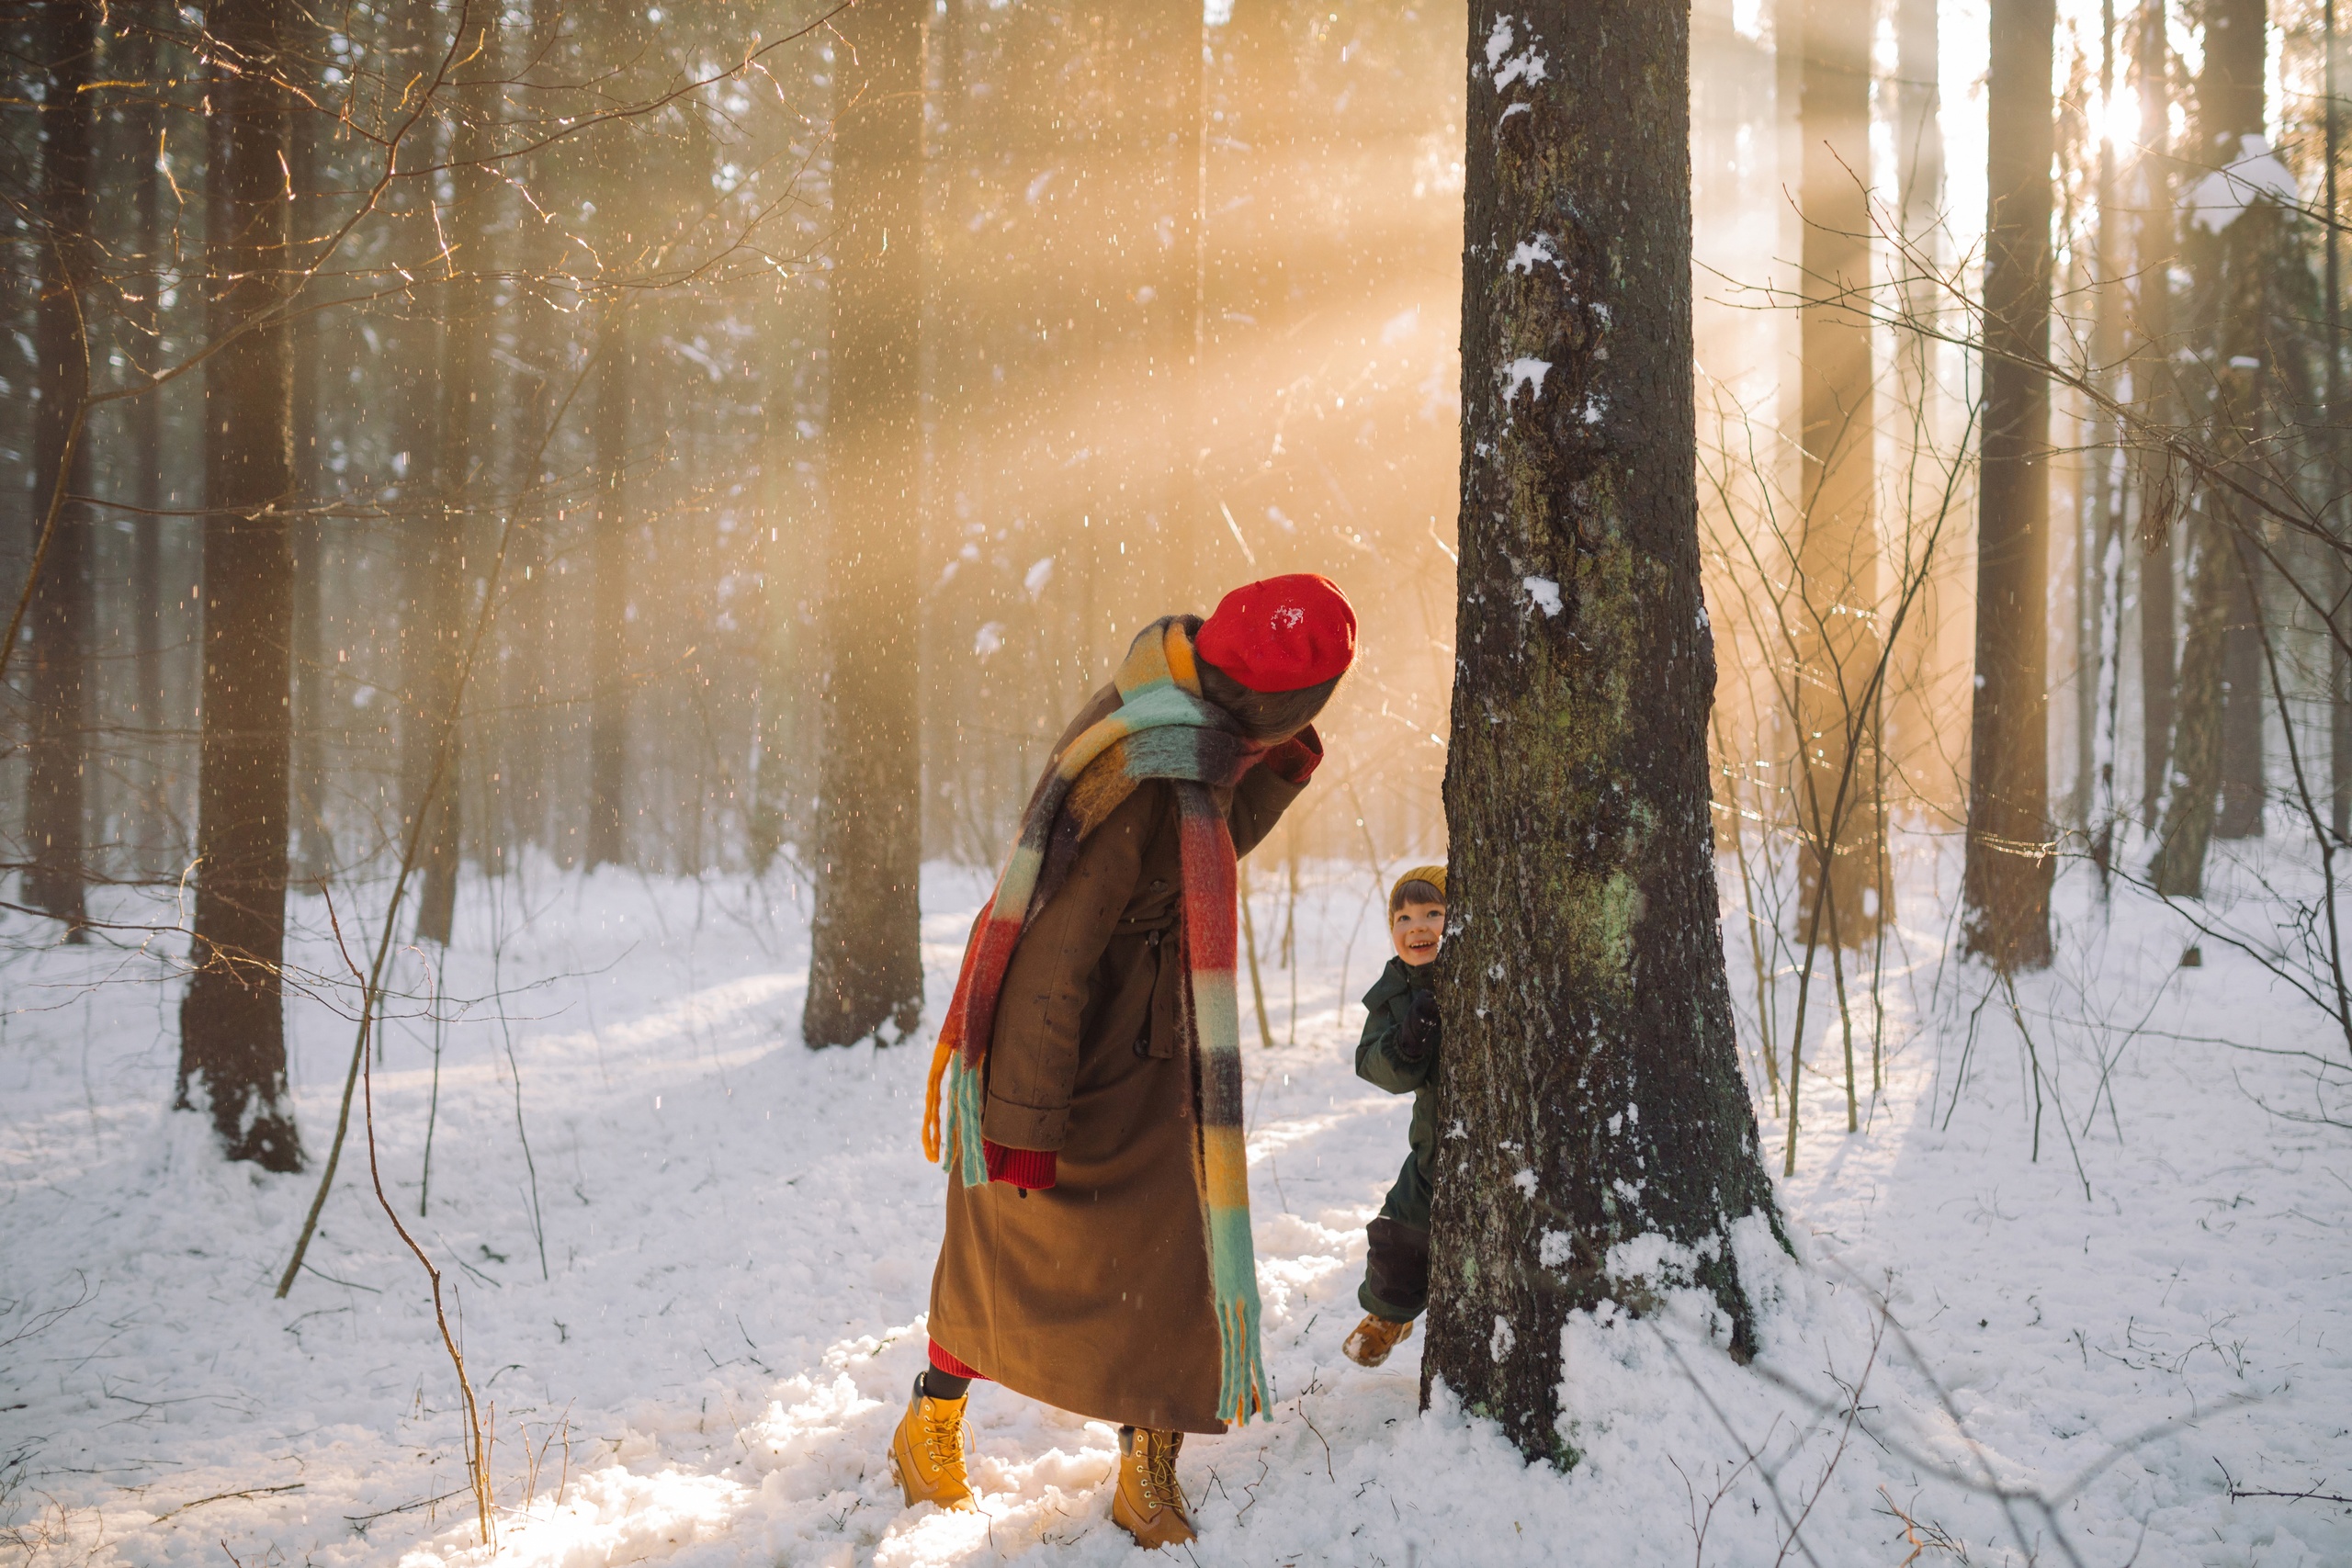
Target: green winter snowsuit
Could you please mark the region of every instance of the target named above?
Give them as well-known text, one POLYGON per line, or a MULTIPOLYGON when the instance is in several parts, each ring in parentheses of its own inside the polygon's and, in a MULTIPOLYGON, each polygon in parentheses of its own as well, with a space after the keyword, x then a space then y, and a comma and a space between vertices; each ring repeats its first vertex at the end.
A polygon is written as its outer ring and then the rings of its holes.
POLYGON ((1414 967, 1393 956, 1363 1000, 1368 1013, 1355 1057, 1358 1077, 1391 1093, 1416 1095, 1408 1138, 1411 1150, 1368 1232, 1367 1274, 1358 1294, 1365 1312, 1394 1321, 1408 1321, 1419 1316, 1427 1303, 1428 1233, 1436 1149, 1434 1075, 1438 1053, 1433 1043, 1416 1060, 1407 1049, 1407 1027, 1417 996, 1434 988, 1435 964, 1414 967))

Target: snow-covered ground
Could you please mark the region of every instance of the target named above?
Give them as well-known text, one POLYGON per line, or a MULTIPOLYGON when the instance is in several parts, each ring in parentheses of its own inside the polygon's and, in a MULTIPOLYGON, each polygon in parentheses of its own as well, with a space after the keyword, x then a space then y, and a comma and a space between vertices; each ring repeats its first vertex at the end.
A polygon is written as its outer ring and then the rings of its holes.
MULTIPOLYGON (((2208 941, 2203 968, 2181 969, 2177 919, 2125 895, 2104 920, 2069 872, 2059 965, 2008 996, 1945 958, 1949 855, 1914 865, 1887 985, 1887 1088, 1846 1134, 1836 1009, 1815 998, 1798 1172, 1780 1188, 1797 1258, 1752 1235, 1742 1260, 1763 1305, 1764 1355, 1744 1370, 1711 1347, 1692 1303, 1573 1324, 1563 1352, 1577 1469, 1528 1468, 1488 1430, 1448 1409, 1418 1411, 1419 1337, 1376 1372, 1342 1360, 1367 1221, 1403 1154, 1408 1108, 1351 1077, 1351 1049, 1382 939, 1363 868, 1326 867, 1299 903, 1296 1042, 1248 1048, 1254 1217, 1277 1409, 1272 1422, 1185 1448, 1204 1563, 1888 1563, 2312 1564, 2352 1562, 2352 1511, 2340 1502, 2230 1492, 2352 1494, 2351 1134, 2312 1122, 2314 1055, 2343 1063, 2341 1035, 2250 960, 2208 941)), ((382 1186, 444 1272, 469 1369, 493 1426, 498 1562, 553 1565, 1129 1562, 1101 1494, 1113 1431, 983 1385, 975 1393, 980 1516, 902 1511, 883 1454, 922 1352, 942 1180, 915 1146, 927 1046, 808 1053, 796 1037, 807 948, 791 890, 604 875, 469 884, 446 974, 404 955, 401 985, 444 998, 442 1029, 405 1007, 373 1079, 382 1186)), ((324 998, 295 1005, 297 1104, 312 1171, 287 1179, 221 1166, 194 1117, 170 1114, 176 990, 164 954, 100 947, 0 957, 0 1546, 30 1562, 323 1564, 480 1562, 453 1379, 421 1271, 377 1208, 358 1134, 291 1296, 272 1299, 333 1127, 351 1029, 324 998)), ((935 866, 924 902, 933 1007, 944 999, 979 880, 935 866)), ((322 974, 340 966, 313 902, 297 962, 322 974)), ((1276 1035, 1287 1034, 1293 976, 1266 972, 1276 1035)), ((1733 987, 1754 1010, 1744 953, 1735 944, 1733 987)))

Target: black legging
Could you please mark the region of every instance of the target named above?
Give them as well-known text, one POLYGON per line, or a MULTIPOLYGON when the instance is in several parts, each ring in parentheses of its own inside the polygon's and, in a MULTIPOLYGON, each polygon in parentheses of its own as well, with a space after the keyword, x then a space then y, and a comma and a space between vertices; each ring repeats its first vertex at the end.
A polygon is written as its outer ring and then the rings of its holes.
POLYGON ((972 1379, 952 1376, 933 1366, 921 1373, 921 1383, 923 1393, 930 1398, 953 1401, 966 1396, 972 1379))

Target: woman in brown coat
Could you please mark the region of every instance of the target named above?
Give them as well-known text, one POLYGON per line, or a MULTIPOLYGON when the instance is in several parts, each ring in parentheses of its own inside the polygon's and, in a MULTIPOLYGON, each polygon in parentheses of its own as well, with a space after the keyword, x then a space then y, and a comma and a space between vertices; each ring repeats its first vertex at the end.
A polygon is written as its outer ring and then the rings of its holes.
MULTIPOLYGON (((1188 1007, 1185 894, 1177 784, 1146 776, 1083 836, 1064 874, 1027 907, 997 995, 979 1116, 988 1179, 967 1186, 951 1156, 945 1233, 931 1292, 931 1359, 892 1445, 907 1502, 971 1506, 963 1461, 963 1417, 968 1382, 981 1376, 1056 1406, 1123 1427, 1112 1515, 1147 1547, 1193 1537, 1172 1468, 1184 1432, 1220 1433, 1221 1348, 1198 1158, 1196 1042, 1188 1007)), ((1293 578, 1238 589, 1197 632, 1199 696, 1224 712, 1259 756, 1234 785, 1209 790, 1238 856, 1261 841, 1305 786, 1322 753, 1311 723, 1353 652, 1353 614, 1324 579, 1293 578)), ((1106 687, 1088 702, 1056 746, 1056 759, 1122 705, 1119 690, 1106 687)))

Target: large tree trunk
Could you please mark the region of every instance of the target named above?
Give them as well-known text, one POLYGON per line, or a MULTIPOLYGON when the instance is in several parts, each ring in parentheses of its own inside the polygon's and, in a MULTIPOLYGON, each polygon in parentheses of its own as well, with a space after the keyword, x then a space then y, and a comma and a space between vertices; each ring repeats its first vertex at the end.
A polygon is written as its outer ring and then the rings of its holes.
MULTIPOLYGON (((125 406, 123 461, 129 469, 127 491, 141 513, 133 519, 130 582, 133 722, 141 736, 131 776, 140 804, 128 828, 133 837, 132 864, 142 877, 178 871, 170 857, 173 837, 162 733, 165 727, 164 534, 173 525, 160 514, 164 507, 164 393, 156 388, 131 400, 125 406)), ((143 95, 124 112, 137 263, 136 299, 124 302, 125 347, 134 377, 153 374, 164 363, 162 178, 156 168, 164 121, 159 95, 143 95)), ((135 81, 152 80, 160 69, 160 52, 148 28, 126 28, 126 74, 135 81)))
MULTIPOLYGON (((322 882, 333 868, 334 850, 325 818, 326 765, 323 738, 332 675, 322 626, 327 570, 325 524, 318 510, 324 504, 328 470, 321 453, 321 322, 315 314, 302 314, 293 325, 291 344, 296 484, 307 513, 294 525, 293 545, 296 599, 292 661, 294 694, 291 786, 294 820, 293 876, 307 886, 322 882)), ((291 164, 296 186, 291 216, 298 239, 309 239, 320 232, 321 193, 326 172, 324 143, 331 123, 323 113, 300 114, 292 131, 296 151, 291 164)))
POLYGON ((1574 1461, 1558 1419, 1563 1323, 1606 1298, 1638 1305, 1672 1282, 1711 1290, 1736 1352, 1752 1343, 1751 1314, 1726 1232, 1740 1218, 1774 1212, 1735 1042, 1717 918, 1705 739, 1715 665, 1702 595, 1696 514, 1686 12, 1644 0, 1555 0, 1508 11, 1483 0, 1471 12, 1464 310, 1459 655, 1446 784, 1453 905, 1441 984, 1445 1035, 1439 1122, 1467 1133, 1444 1144, 1431 1231, 1432 1306, 1423 1397, 1437 1381, 1499 1424, 1526 1454, 1574 1461), (1655 1278, 1629 1278, 1611 1249, 1650 1234, 1689 1250, 1655 1278))
POLYGON ((2338 841, 2352 834, 2352 660, 2344 645, 2342 616, 2352 595, 2352 570, 2347 570, 2342 497, 2345 487, 2345 409, 2342 402, 2343 355, 2338 177, 2341 128, 2337 97, 2337 45, 2334 3, 2324 9, 2323 97, 2324 101, 2324 380, 2326 429, 2324 439, 2327 464, 2324 490, 2330 499, 2324 518, 2332 542, 2325 547, 2327 603, 2330 606, 2328 638, 2328 708, 2330 718, 2330 826, 2338 841))
POLYGON ((1803 128, 1802 487, 1797 566, 1804 620, 1795 630, 1799 661, 1795 714, 1804 762, 1797 823, 1804 843, 1798 935, 1852 947, 1865 941, 1878 919, 1884 836, 1877 792, 1879 567, 1875 524, 1875 422, 1870 296, 1871 221, 1867 202, 1872 7, 1869 0, 1808 0, 1804 26, 1803 128))
MULTIPOLYGON (((2258 629, 2251 625, 2254 604, 2233 535, 2254 525, 2227 488, 2213 483, 2197 497, 2189 566, 2188 620, 2181 650, 2170 778, 2151 876, 2157 892, 2168 897, 2199 897, 2210 840, 2224 826, 2244 835, 2248 809, 2258 821, 2262 681, 2258 629), (2235 786, 2222 806, 2240 814, 2225 824, 2216 819, 2225 779, 2235 786), (2240 766, 2229 768, 2234 721, 2240 766), (2244 757, 2252 730, 2251 793, 2244 757)), ((2211 347, 2212 394, 2205 437, 2214 462, 2252 488, 2267 481, 2253 455, 2261 412, 2263 366, 2271 348, 2266 315, 2268 271, 2282 214, 2268 198, 2256 198, 2217 233, 2199 223, 2188 226, 2189 257, 2205 314, 2201 341, 2211 347)), ((2264 0, 2222 0, 2208 13, 2206 56, 2199 88, 2201 163, 2217 168, 2239 161, 2245 138, 2263 132, 2267 14, 2264 0)))
POLYGON ((923 989, 920 956, 921 768, 917 741, 915 581, 921 461, 918 402, 923 0, 873 0, 843 17, 835 69, 833 326, 828 422, 828 474, 831 517, 826 623, 828 661, 814 867, 817 884, 803 1038, 810 1047, 853 1043, 893 1024, 902 1037, 920 1019, 923 989))
MULTIPOLYGON (((2173 321, 2170 273, 2177 250, 2169 164, 2170 53, 2166 33, 2166 6, 2159 0, 2143 0, 2135 72, 2143 149, 2135 171, 2134 292, 2137 341, 2132 374, 2134 400, 2143 421, 2159 429, 2177 417, 2174 374, 2169 364, 2173 321)), ((2169 457, 2151 442, 2142 443, 2140 465, 2140 646, 2142 674, 2143 784, 2142 821, 2152 829, 2157 818, 2169 765, 2175 689, 2176 592, 2169 457)))
POLYGON ((1988 81, 1988 205, 1984 291, 1984 384, 1979 504, 1978 584, 1970 798, 1963 885, 1962 947, 2007 973, 2046 966, 2050 959, 2049 909, 2054 863, 2047 840, 2046 614, 2049 502, 2046 468, 2050 404, 2045 375, 2052 284, 2052 37, 2054 0, 1993 0, 1988 81))
MULTIPOLYGON (((2212 836, 2237 840, 2261 835, 2265 792, 2262 744, 2267 706, 2263 649, 2261 572, 2256 558, 2220 540, 2202 563, 2223 571, 2229 582, 2222 644, 2220 793, 2212 836)), ((2275 350, 2265 310, 2279 219, 2272 204, 2263 200, 2229 226, 2222 237, 2223 372, 2234 383, 2247 363, 2258 366, 2242 389, 2233 384, 2216 407, 2238 404, 2233 427, 2217 445, 2250 447, 2258 434, 2265 401, 2263 383, 2275 350)), ((2222 0, 2209 7, 2206 77, 2199 94, 2208 139, 2205 155, 2218 166, 2236 162, 2243 151, 2243 138, 2266 132, 2267 7, 2263 0, 2222 0)), ((2245 478, 2261 483, 2270 465, 2246 462, 2245 478)), ((2257 518, 2240 516, 2239 526, 2261 526, 2257 518)), ((2236 511, 2228 508, 2214 513, 2218 520, 2236 511)))
POLYGON ((213 0, 206 24, 226 57, 246 63, 217 73, 209 89, 218 137, 209 191, 209 265, 221 286, 208 327, 220 347, 206 367, 206 501, 198 840, 191 979, 181 1006, 180 1105, 208 1104, 227 1156, 282 1171, 300 1168, 300 1145, 286 1100, 286 1058, 281 978, 288 860, 288 658, 293 604, 288 506, 295 498, 288 333, 283 326, 246 327, 278 303, 288 260, 288 212, 283 191, 288 140, 288 98, 274 78, 286 23, 282 0, 213 0))
POLYGON ((93 157, 97 132, 96 96, 88 91, 97 44, 96 6, 68 3, 49 7, 39 34, 48 79, 41 114, 41 227, 34 247, 40 271, 35 334, 40 399, 36 410, 32 502, 36 542, 46 525, 49 546, 39 562, 31 611, 31 728, 25 820, 32 864, 24 886, 28 902, 66 923, 68 941, 85 940, 85 810, 92 624, 91 516, 86 506, 63 504, 62 492, 87 493, 92 431, 76 428, 96 354, 85 333, 96 314, 93 157))

